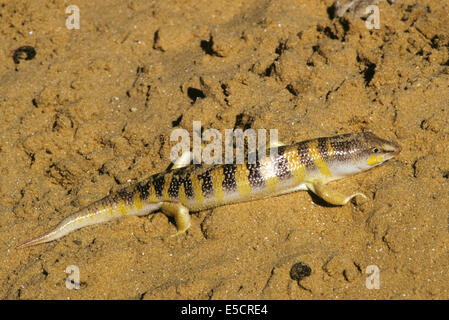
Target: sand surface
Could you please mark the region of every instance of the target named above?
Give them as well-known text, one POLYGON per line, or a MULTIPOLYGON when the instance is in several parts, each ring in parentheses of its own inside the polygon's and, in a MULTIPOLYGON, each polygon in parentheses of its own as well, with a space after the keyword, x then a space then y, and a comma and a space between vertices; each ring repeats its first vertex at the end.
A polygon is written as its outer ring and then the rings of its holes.
POLYGON ((0 299, 416 299, 449 299, 449 156, 449 1, 379 1, 380 28, 369 30, 359 12, 353 9, 338 17, 330 0, 314 1, 199 1, 79 1, 80 29, 67 30, 65 9, 71 1, 6 1, 0 5, 0 215, 0 299), (361 191, 370 197, 339 207, 322 206, 306 191, 192 214, 192 227, 185 236, 169 238, 176 231, 174 224, 161 212, 147 217, 131 217, 78 230, 53 243, 20 250, 14 247, 50 229, 70 213, 125 186, 167 168, 170 162, 170 134, 175 128, 184 128, 191 132, 194 119, 206 129, 260 128, 278 129, 280 141, 289 143, 315 137, 366 130, 399 143, 403 150, 397 158, 380 167, 331 185, 344 192, 361 191), (66 289, 66 268, 73 265, 79 269, 81 284, 79 290, 66 289), (380 289, 368 289, 366 269, 373 264, 379 268, 380 289), (310 275, 297 282, 298 266, 309 266, 310 275), (21 46, 33 46, 35 57, 28 51, 14 52, 21 46))

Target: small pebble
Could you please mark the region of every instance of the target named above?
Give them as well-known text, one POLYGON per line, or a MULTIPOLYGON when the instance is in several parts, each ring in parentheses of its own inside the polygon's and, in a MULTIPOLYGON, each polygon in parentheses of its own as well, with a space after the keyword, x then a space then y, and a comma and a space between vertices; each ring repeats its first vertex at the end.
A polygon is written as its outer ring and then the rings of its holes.
POLYGON ((307 264, 300 262, 298 262, 293 265, 290 271, 290 275, 291 279, 295 280, 300 281, 305 278, 311 275, 311 269, 307 264))
POLYGON ((29 60, 33 59, 36 55, 36 52, 34 48, 30 46, 21 46, 14 51, 13 55, 13 59, 15 64, 19 64, 20 62, 20 60, 29 60))

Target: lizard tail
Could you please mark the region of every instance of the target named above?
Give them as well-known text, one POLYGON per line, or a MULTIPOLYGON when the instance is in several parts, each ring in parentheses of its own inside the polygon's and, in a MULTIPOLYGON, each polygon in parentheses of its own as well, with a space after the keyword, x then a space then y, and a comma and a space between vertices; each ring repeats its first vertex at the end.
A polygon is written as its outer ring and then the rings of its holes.
POLYGON ((58 239, 75 230, 91 225, 108 221, 129 215, 145 215, 160 208, 161 203, 150 203, 137 207, 132 204, 127 205, 122 201, 115 201, 109 196, 88 206, 84 208, 65 219, 51 231, 45 234, 30 240, 18 246, 17 248, 24 248, 49 242, 58 239))
POLYGON ((105 221, 113 219, 113 215, 105 216, 105 210, 93 212, 87 207, 66 218, 51 231, 47 233, 32 239, 18 246, 17 248, 23 248, 45 243, 55 240, 62 237, 72 231, 92 224, 96 222, 105 221))
POLYGON ((56 236, 55 234, 57 233, 55 229, 51 232, 38 237, 32 239, 16 247, 18 249, 24 248, 36 245, 41 244, 52 241, 57 239, 62 236, 56 236))

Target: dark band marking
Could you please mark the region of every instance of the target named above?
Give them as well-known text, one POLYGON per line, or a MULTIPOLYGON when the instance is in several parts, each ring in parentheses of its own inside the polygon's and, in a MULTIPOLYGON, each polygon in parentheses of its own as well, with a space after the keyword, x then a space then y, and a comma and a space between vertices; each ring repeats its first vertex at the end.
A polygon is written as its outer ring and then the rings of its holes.
POLYGON ((317 148, 321 157, 323 161, 327 162, 330 158, 329 151, 329 138, 318 138, 318 141, 317 148))
POLYGON ((309 156, 309 151, 308 142, 306 141, 307 142, 302 142, 298 143, 298 153, 300 160, 301 164, 305 166, 305 168, 309 168, 308 169, 315 167, 315 165, 313 161, 309 156))
POLYGON ((292 173, 290 171, 288 167, 288 160, 284 155, 286 147, 280 147, 278 151, 278 154, 275 159, 275 173, 277 177, 281 180, 283 180, 288 179, 292 177, 292 173))
POLYGON ((119 196, 115 195, 115 196, 110 195, 87 207, 88 211, 92 213, 94 213, 98 211, 99 210, 99 206, 108 207, 112 206, 118 203, 120 201, 114 198, 119 196))
POLYGON ((178 176, 174 174, 171 181, 168 191, 168 193, 169 197, 173 200, 177 200, 179 197, 179 189, 181 185, 181 181, 179 177, 178 176))
POLYGON ((226 164, 224 165, 223 166, 223 174, 224 178, 223 183, 223 189, 228 192, 233 192, 237 190, 237 184, 235 178, 236 166, 233 164, 226 164))
POLYGON ((165 179, 164 174, 160 174, 155 176, 153 181, 153 185, 155 189, 157 199, 158 198, 162 198, 163 191, 165 183, 165 179))
POLYGON ((210 170, 208 170, 202 173, 203 174, 198 175, 198 179, 201 180, 202 180, 202 192, 205 197, 214 195, 213 194, 213 189, 212 178, 210 172, 210 170))
POLYGON ((340 137, 336 137, 335 139, 331 139, 331 140, 330 144, 334 151, 334 156, 333 158, 339 161, 343 161, 347 159, 350 159, 355 146, 359 143, 358 142, 351 139, 351 135, 347 135, 340 137))
POLYGON ((141 200, 147 200, 150 195, 150 185, 151 181, 149 180, 148 180, 137 184, 136 188, 139 193, 141 200))
POLYGON ((258 161, 257 160, 255 164, 251 164, 247 163, 247 168, 249 171, 248 178, 251 188, 254 188, 265 187, 265 182, 262 174, 260 170, 260 162, 258 161))
POLYGON ((121 200, 122 200, 128 205, 132 204, 134 202, 133 198, 134 196, 134 192, 130 192, 126 189, 122 189, 117 192, 116 197, 114 197, 114 199, 117 203, 121 200))
POLYGON ((185 177, 182 182, 184 182, 183 183, 185 190, 186 197, 189 199, 192 199, 194 196, 192 181, 190 179, 190 173, 187 173, 185 177))

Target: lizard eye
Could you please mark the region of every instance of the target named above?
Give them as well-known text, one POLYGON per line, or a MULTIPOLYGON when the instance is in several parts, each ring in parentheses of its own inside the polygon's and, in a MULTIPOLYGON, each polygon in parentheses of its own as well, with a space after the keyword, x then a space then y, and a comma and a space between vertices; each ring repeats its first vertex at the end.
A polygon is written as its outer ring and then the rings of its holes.
POLYGON ((379 151, 380 150, 376 147, 374 148, 373 148, 372 152, 374 153, 378 153, 379 151))

